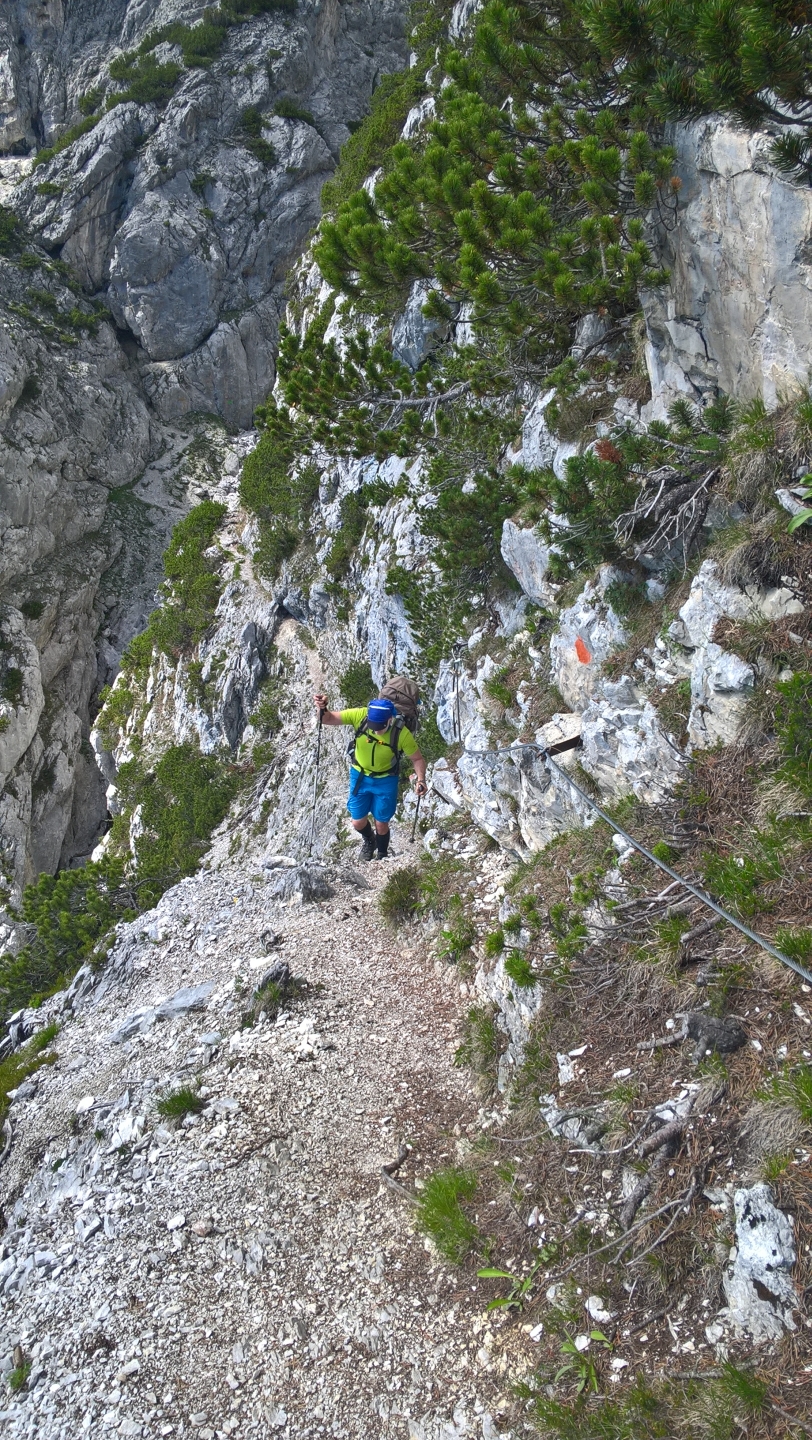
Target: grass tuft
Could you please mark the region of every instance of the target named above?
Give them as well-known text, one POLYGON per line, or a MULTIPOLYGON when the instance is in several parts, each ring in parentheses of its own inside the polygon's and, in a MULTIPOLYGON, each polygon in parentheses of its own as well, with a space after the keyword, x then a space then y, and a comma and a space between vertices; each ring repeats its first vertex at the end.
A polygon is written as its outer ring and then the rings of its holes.
POLYGON ((390 877, 380 893, 379 906, 383 918, 389 923, 394 925, 413 918, 418 911, 421 901, 421 886, 422 874, 419 865, 409 865, 396 870, 390 877))
POLYGON ((461 1202, 471 1202, 477 1188, 476 1175, 471 1171, 453 1167, 436 1172, 427 1182, 421 1196, 417 1216, 418 1226, 433 1242, 439 1252, 454 1264, 460 1264, 481 1238, 477 1227, 464 1210, 461 1202))
POLYGON ((169 1119, 180 1119, 190 1114, 199 1114, 205 1107, 207 1102, 191 1087, 185 1086, 164 1096, 157 1104, 157 1109, 160 1115, 169 1119))
POLYGON ((774 1102, 791 1104, 796 1110, 805 1125, 812 1125, 812 1065, 801 1064, 786 1074, 772 1077, 767 1083, 763 1092, 763 1097, 774 1102))

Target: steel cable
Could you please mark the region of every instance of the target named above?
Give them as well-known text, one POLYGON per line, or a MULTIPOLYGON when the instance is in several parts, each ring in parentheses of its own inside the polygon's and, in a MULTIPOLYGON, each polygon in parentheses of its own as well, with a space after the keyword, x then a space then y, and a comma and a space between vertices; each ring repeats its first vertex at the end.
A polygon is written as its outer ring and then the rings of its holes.
POLYGON ((533 742, 517 742, 510 746, 502 747, 492 751, 480 751, 464 750, 465 754, 475 755, 494 754, 514 754, 519 750, 535 750, 541 754, 547 766, 552 768, 610 827, 650 862, 678 883, 699 901, 727 923, 739 930, 743 935, 812 985, 812 974, 797 962, 779 950, 771 943, 718 904, 710 896, 687 880, 628 833, 585 791, 572 778, 565 770, 554 761, 545 747, 533 742))

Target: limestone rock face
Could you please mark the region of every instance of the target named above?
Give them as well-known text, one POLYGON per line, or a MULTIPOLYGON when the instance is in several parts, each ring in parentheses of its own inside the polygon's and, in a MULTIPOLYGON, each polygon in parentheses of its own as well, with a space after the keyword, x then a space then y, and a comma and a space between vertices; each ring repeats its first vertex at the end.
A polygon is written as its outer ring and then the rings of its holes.
MULTIPOLYGON (((0 257, 0 620, 15 626, 15 645, 25 651, 23 708, 13 708, 0 735, 0 804, 4 870, 16 887, 92 848, 105 814, 104 780, 87 745, 95 696, 152 605, 170 527, 206 487, 190 484, 185 441, 174 428, 209 413, 245 429, 272 387, 285 272, 319 217, 320 191, 353 124, 363 117, 377 78, 407 61, 403 0, 300 0, 294 14, 272 10, 229 28, 222 52, 209 67, 184 69, 167 104, 103 103, 114 90, 108 64, 160 24, 199 21, 202 8, 185 0, 88 0, 81 5, 21 0, 0 13, 0 199, 16 211, 27 232, 28 264, 0 257), (83 118, 78 100, 101 86, 95 124, 33 170, 34 152, 57 141, 83 118), (84 291, 96 308, 95 322, 82 328, 68 322, 84 291), (245 111, 259 114, 262 146, 249 147, 245 111), (283 99, 297 113, 290 119, 274 113, 283 99), (45 310, 32 301, 32 289, 50 296, 45 310)), ((204 748, 233 744, 245 729, 261 678, 266 615, 243 614, 231 595, 218 628, 234 655, 218 674, 214 717, 191 704, 182 685, 171 723, 178 735, 198 734, 204 748)), ((156 58, 180 61, 180 49, 165 44, 156 58)))
POLYGON ((550 556, 550 551, 533 528, 520 528, 508 518, 503 525, 500 548, 503 559, 515 576, 524 594, 534 603, 549 604, 552 597, 550 586, 546 579, 550 556))
POLYGON ((604 597, 609 586, 621 579, 620 573, 610 566, 602 566, 595 583, 588 583, 574 604, 562 612, 557 629, 550 642, 551 679, 571 709, 583 712, 593 694, 600 675, 600 668, 611 652, 626 643, 627 635, 622 620, 604 597))
POLYGON ((678 153, 677 171, 682 181, 676 224, 661 235, 661 256, 671 272, 671 285, 647 295, 644 304, 648 336, 647 361, 653 389, 651 416, 662 417, 677 394, 697 398, 722 392, 746 401, 759 396, 772 408, 781 392, 807 386, 812 335, 812 253, 808 250, 812 225, 812 196, 807 188, 783 180, 768 159, 769 135, 749 134, 715 115, 687 124, 676 125, 670 138, 678 153))
MULTIPOLYGON (((335 167, 338 150, 364 112, 379 74, 401 67, 406 58, 403 0, 343 5, 338 0, 302 0, 294 16, 273 10, 229 29, 222 52, 208 68, 185 69, 166 105, 124 103, 101 115, 97 124, 42 166, 14 192, 14 205, 36 236, 72 266, 88 293, 103 292, 119 327, 130 333, 163 417, 174 420, 196 408, 220 414, 234 427, 245 427, 272 382, 281 281, 320 215, 320 189, 335 167), (263 151, 250 148, 244 115, 258 116, 263 151), (208 355, 199 353, 223 326, 231 326, 208 355), (289 119, 274 113, 283 98, 298 114, 289 119), (238 384, 222 380, 221 369, 236 364, 238 384)), ((181 0, 128 6, 119 0, 102 17, 94 4, 82 22, 58 9, 30 56, 29 90, 9 69, 8 88, 18 102, 17 135, 43 131, 48 144, 79 118, 78 97, 95 86, 108 86, 107 65, 119 49, 135 47, 155 25, 178 19, 194 24, 201 13, 181 0), (30 86, 49 85, 59 100, 46 124, 30 86)), ((15 27, 7 26, 7 68, 23 63, 10 59, 15 27)), ((23 30, 36 6, 21 4, 23 30)), ((180 58, 177 47, 167 46, 163 60, 180 58)))
POLYGON ((684 767, 684 758, 664 734, 655 709, 649 701, 641 704, 628 677, 617 684, 603 681, 601 698, 595 697, 583 713, 582 741, 583 746, 582 761, 584 767, 598 782, 604 794, 618 800, 632 793, 647 804, 659 803, 671 793, 681 777, 684 767))

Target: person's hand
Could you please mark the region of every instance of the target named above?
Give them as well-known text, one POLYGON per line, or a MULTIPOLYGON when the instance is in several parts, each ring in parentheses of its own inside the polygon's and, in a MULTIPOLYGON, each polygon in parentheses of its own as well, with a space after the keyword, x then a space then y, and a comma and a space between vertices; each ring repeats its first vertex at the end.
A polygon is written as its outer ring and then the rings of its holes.
POLYGON ((424 780, 417 779, 415 788, 417 796, 422 797, 428 793, 428 788, 424 780))
POLYGON ((319 712, 326 710, 328 708, 327 699, 327 695, 318 693, 314 697, 314 702, 316 707, 319 712))

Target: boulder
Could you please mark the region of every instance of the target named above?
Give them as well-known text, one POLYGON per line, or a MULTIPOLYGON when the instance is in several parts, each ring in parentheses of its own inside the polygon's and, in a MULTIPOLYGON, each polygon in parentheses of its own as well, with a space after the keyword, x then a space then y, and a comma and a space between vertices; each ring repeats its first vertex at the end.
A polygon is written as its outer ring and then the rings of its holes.
POLYGON ((662 730, 657 713, 650 702, 626 704, 613 703, 611 699, 595 697, 583 714, 582 743, 582 764, 598 783, 602 791, 614 799, 620 799, 632 793, 646 804, 658 804, 672 792, 683 776, 685 761, 662 730))
POLYGON ((755 670, 737 655, 724 651, 718 644, 708 644, 695 651, 691 674, 691 708, 687 728, 691 747, 698 749, 709 749, 720 743, 729 744, 736 740, 741 730, 755 685, 755 670))
POLYGON ((798 1295, 789 1273, 797 1260, 791 1221, 774 1204, 769 1186, 762 1183, 734 1192, 736 1240, 722 1281, 728 1304, 716 1317, 716 1322, 707 1328, 708 1338, 717 1343, 729 1329, 735 1337, 759 1345, 780 1340, 786 1330, 797 1329, 792 1310, 798 1305, 798 1295))
POLYGON ((549 584, 545 579, 549 567, 550 549, 533 528, 522 528, 507 518, 503 525, 500 548, 503 559, 516 578, 523 592, 532 603, 547 605, 553 601, 554 595, 549 584))

